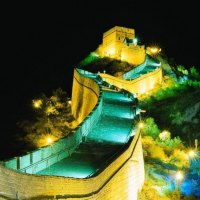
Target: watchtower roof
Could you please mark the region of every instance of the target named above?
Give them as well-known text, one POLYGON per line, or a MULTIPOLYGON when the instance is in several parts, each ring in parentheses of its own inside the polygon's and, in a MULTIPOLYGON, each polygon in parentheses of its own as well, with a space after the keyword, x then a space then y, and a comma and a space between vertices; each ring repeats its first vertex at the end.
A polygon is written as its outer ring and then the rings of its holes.
POLYGON ((134 35, 135 30, 133 29, 128 28, 124 27, 116 26, 110 29, 104 33, 103 34, 103 38, 114 32, 122 32, 132 34, 134 35))

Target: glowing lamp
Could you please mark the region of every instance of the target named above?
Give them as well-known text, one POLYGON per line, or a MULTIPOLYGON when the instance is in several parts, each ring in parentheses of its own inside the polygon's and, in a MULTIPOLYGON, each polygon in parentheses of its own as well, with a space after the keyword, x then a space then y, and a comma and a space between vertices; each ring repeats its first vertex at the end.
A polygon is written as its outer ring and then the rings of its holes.
POLYGON ((193 158, 195 156, 195 152, 192 150, 190 150, 188 154, 189 156, 189 157, 193 158))
POLYGON ((48 137, 47 140, 47 144, 51 144, 53 142, 52 138, 48 137))
POLYGON ((144 126, 144 123, 142 122, 139 123, 139 127, 141 130, 144 126))
POLYGON ((133 40, 133 44, 136 45, 137 45, 137 41, 138 42, 137 38, 134 38, 133 40))
POLYGON ((161 50, 161 48, 155 47, 151 47, 150 50, 151 54, 158 54, 161 50))
POLYGON ((176 174, 176 179, 179 180, 179 181, 183 179, 183 175, 182 172, 178 171, 176 174))
POLYGON ((150 49, 152 51, 150 52, 154 54, 158 52, 158 48, 155 47, 150 49))
POLYGON ((33 100, 33 107, 36 108, 41 108, 42 104, 42 100, 38 99, 39 100, 33 100))
POLYGON ((35 101, 34 105, 37 109, 39 106, 40 105, 36 102, 35 101))

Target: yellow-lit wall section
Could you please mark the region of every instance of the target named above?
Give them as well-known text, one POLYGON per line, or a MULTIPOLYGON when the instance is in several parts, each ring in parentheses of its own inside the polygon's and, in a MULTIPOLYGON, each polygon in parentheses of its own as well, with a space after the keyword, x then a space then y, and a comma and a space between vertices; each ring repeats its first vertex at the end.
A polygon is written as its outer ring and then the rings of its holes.
POLYGON ((126 61, 132 64, 137 65, 138 65, 142 64, 145 60, 145 48, 144 46, 140 46, 136 45, 138 46, 125 46, 122 48, 121 55, 121 59, 122 61, 126 61))
POLYGON ((99 95, 99 91, 100 92, 98 84, 93 80, 80 75, 75 69, 74 71, 74 75, 72 91, 72 105, 71 103, 72 109, 72 113, 74 117, 78 123, 82 122, 85 118, 93 109, 97 103, 99 95))
POLYGON ((162 68, 159 68, 154 71, 143 75, 135 79, 129 81, 120 79, 121 78, 114 77, 110 75, 106 74, 100 74, 103 79, 112 85, 125 89, 135 94, 141 95, 152 90, 156 83, 157 84, 161 84, 162 82, 162 68))

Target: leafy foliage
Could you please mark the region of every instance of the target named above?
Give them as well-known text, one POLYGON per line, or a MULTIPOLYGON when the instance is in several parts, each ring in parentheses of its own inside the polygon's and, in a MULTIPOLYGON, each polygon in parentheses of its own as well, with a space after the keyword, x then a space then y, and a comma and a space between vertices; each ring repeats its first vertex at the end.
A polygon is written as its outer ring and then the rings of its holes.
POLYGON ((138 200, 162 200, 160 199, 165 200, 170 200, 169 198, 160 196, 156 189, 152 186, 155 186, 149 181, 145 181, 142 189, 140 193, 139 192, 138 200))
POLYGON ((172 152, 172 154, 170 156, 170 163, 176 165, 177 167, 181 169, 182 168, 189 168, 189 163, 188 156, 186 152, 186 151, 181 150, 177 148, 175 148, 172 152))
POLYGON ((98 61, 100 59, 95 52, 92 52, 87 56, 79 63, 79 67, 83 67, 89 65, 90 63, 98 61))
POLYGON ((53 140, 56 140, 62 137, 67 135, 70 131, 70 127, 69 123, 73 118, 71 114, 71 107, 67 97, 67 95, 60 87, 52 92, 52 96, 48 97, 44 94, 41 96, 40 100, 42 103, 40 107, 35 108, 35 116, 33 120, 25 120, 19 123, 20 128, 22 128, 26 134, 25 133, 25 138, 22 139, 25 140, 29 143, 29 147, 35 148, 43 146, 47 144, 46 142, 46 138, 50 135, 53 140))
MULTIPOLYGON (((153 199, 194 199, 198 199, 200 186, 198 174, 199 170, 199 166, 196 161, 189 163, 188 150, 186 146, 189 145, 190 139, 194 142, 194 138, 198 138, 199 134, 199 118, 200 114, 199 105, 200 94, 199 87, 199 73, 193 66, 188 70, 181 66, 177 66, 174 71, 179 78, 178 80, 166 76, 161 87, 157 87, 157 92, 155 89, 151 96, 145 98, 140 101, 140 105, 142 109, 147 110, 146 115, 148 116, 154 117, 160 128, 169 130, 172 134, 172 138, 162 139, 157 137, 158 135, 151 132, 151 129, 156 131, 155 121, 144 127, 142 140, 145 162, 146 166, 151 165, 150 168, 152 172, 146 176, 146 180, 148 183, 142 190, 143 194, 140 195, 141 199, 147 199, 153 195, 153 199), (171 178, 164 175, 167 169, 169 175, 169 171, 179 170, 185 169, 185 177, 181 186, 181 194, 179 190, 171 191, 167 193, 163 194, 162 187, 157 181, 163 176, 163 185, 167 184, 166 179, 171 178), (149 190, 153 194, 148 194, 149 190), (196 176, 192 177, 193 172, 196 176), (181 77, 183 81, 179 81, 181 77), (193 196, 186 196, 191 195, 193 196)), ((175 183, 173 177, 171 181, 175 183)))
POLYGON ((199 81, 200 77, 200 74, 194 66, 190 68, 190 77, 193 78, 198 79, 199 81))
POLYGON ((180 83, 184 83, 190 86, 191 87, 200 87, 200 75, 197 69, 193 66, 188 69, 190 70, 187 70, 184 66, 180 65, 179 64, 176 68, 177 76, 178 74, 179 79, 178 79, 180 83))
POLYGON ((199 107, 200 91, 198 88, 189 87, 187 83, 183 84, 180 84, 171 78, 164 81, 165 82, 163 86, 150 96, 140 101, 140 105, 141 109, 147 110, 147 115, 153 117, 159 125, 160 128, 169 130, 173 137, 180 136, 182 140, 186 141, 189 146, 190 139, 191 141, 195 137, 199 138, 199 130, 198 125, 200 113, 199 107))
POLYGON ((150 117, 150 118, 145 119, 144 127, 142 131, 142 134, 145 136, 150 136, 154 139, 156 139, 158 136, 160 132, 159 128, 158 127, 153 118, 150 117))
POLYGON ((129 62, 124 62, 119 60, 107 57, 102 57, 104 58, 97 57, 94 53, 90 53, 84 60, 79 63, 79 68, 95 73, 101 72, 102 74, 105 70, 107 74, 108 74, 116 76, 121 76, 123 73, 128 71, 134 68, 135 66, 128 63, 129 62))
POLYGON ((169 141, 171 137, 171 133, 168 131, 165 130, 163 131, 159 134, 159 139, 164 142, 165 141, 169 141))

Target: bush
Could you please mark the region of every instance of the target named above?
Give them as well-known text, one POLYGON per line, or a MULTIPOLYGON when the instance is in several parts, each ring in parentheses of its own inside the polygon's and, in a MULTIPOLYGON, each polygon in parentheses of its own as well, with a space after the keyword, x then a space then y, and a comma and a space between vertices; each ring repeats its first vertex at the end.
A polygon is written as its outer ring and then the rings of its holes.
POLYGON ((129 62, 124 62, 119 60, 107 57, 100 58, 91 53, 90 55, 86 57, 83 61, 81 61, 78 65, 80 68, 91 72, 94 73, 106 71, 106 73, 115 76, 120 76, 124 73, 134 68, 135 66, 128 63, 129 62))
POLYGON ((174 149, 185 150, 185 148, 183 144, 183 143, 179 137, 175 137, 172 139, 170 139, 163 142, 159 140, 157 140, 159 146, 163 148, 164 152, 169 156, 171 156, 174 150, 174 149))
MULTIPOLYGON (((68 100, 66 92, 64 92, 60 87, 52 92, 52 96, 48 97, 47 96, 43 94, 39 100, 34 100, 33 103, 34 107, 35 105, 34 111, 34 116, 32 120, 23 120, 22 122, 18 123, 19 127, 23 129, 25 133, 26 134, 22 139, 28 143, 31 148, 36 148, 47 145, 46 139, 51 136, 51 138, 53 141, 57 140, 62 137, 66 136, 71 130, 69 123, 73 118, 71 114, 71 106, 68 100), (36 101, 41 103, 36 105, 35 106, 36 101)), ((22 140, 20 137, 19 140, 22 140)))
POLYGON ((171 156, 170 157, 170 163, 174 164, 175 165, 180 168, 189 168, 189 162, 188 155, 185 153, 186 152, 179 149, 175 148, 177 149, 174 149, 171 156))
POLYGON ((153 118, 150 117, 150 118, 145 119, 144 124, 144 126, 142 130, 142 135, 145 136, 150 136, 154 139, 156 139, 158 136, 160 132, 159 128, 158 127, 153 118))
POLYGON ((153 187, 154 185, 148 181, 145 181, 142 189, 138 196, 138 200, 170 200, 169 198, 161 197, 156 189, 153 187))
POLYGON ((162 161, 165 162, 169 159, 168 158, 164 151, 162 147, 160 147, 156 141, 151 137, 150 136, 146 136, 142 138, 142 141, 144 153, 144 157, 147 158, 157 158, 162 161))

